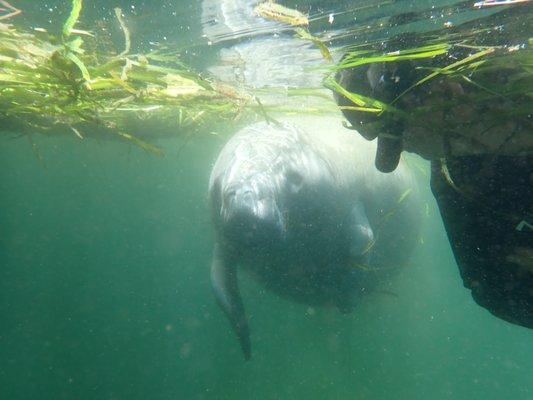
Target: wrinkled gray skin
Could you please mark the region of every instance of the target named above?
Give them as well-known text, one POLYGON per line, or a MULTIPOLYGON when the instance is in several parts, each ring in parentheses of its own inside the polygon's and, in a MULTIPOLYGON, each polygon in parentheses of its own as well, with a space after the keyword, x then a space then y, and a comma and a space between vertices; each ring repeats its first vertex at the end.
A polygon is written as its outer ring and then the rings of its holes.
POLYGON ((334 129, 336 119, 306 117, 306 132, 289 123, 278 125, 259 123, 245 128, 232 137, 221 152, 212 171, 209 186, 209 195, 216 235, 211 273, 212 285, 217 301, 228 317, 237 335, 246 360, 251 356, 249 329, 237 281, 237 266, 241 267, 269 290, 292 300, 318 306, 336 306, 343 312, 352 311, 361 293, 370 288, 392 268, 405 264, 418 236, 420 206, 415 181, 402 162, 395 172, 388 174, 379 173, 373 166, 374 144, 347 130, 334 129), (408 189, 412 190, 401 203, 397 202, 408 189), (370 265, 373 270, 363 269, 359 265, 370 265))

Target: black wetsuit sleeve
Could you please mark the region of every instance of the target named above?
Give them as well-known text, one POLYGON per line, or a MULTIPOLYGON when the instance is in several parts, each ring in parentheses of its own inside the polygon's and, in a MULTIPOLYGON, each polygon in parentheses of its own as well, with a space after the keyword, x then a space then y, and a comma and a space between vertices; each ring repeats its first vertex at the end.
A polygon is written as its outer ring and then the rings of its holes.
POLYGON ((495 315, 511 323, 533 328, 533 221, 531 217, 533 204, 533 158, 527 157, 470 156, 446 160, 446 168, 438 161, 432 161, 431 187, 438 204, 451 246, 465 286, 470 290, 475 301, 495 315))

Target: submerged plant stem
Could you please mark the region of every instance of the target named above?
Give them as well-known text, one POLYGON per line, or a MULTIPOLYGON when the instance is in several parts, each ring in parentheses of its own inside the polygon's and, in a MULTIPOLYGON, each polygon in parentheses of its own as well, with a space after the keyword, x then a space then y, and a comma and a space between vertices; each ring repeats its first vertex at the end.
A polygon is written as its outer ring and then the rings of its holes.
POLYGON ((21 10, 18 9, 13 6, 8 2, 4 0, 0 0, 0 4, 7 8, 10 12, 2 16, 0 16, 0 20, 6 20, 15 16, 21 13, 21 10))
POLYGON ((125 45, 124 50, 119 54, 119 58, 120 57, 127 55, 130 51, 131 46, 130 33, 128 28, 125 23, 123 16, 122 11, 118 6, 114 10, 117 19, 120 25, 122 31, 124 35, 125 45))
POLYGON ((71 33, 74 26, 78 20, 80 13, 82 9, 82 0, 72 0, 72 9, 70 14, 63 27, 62 33, 64 38, 67 38, 71 33))

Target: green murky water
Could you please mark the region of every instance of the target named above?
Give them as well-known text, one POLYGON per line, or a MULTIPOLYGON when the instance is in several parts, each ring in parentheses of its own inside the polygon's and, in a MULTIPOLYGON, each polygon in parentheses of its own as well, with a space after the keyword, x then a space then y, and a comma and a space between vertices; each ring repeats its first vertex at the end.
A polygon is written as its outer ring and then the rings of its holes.
MULTIPOLYGON (((354 314, 342 315, 336 310, 313 309, 277 298, 244 276, 241 285, 252 327, 254 359, 245 364, 230 327, 210 294, 209 269, 213 242, 206 192, 210 169, 226 136, 197 135, 178 156, 181 138, 160 141, 168 153, 161 159, 122 142, 80 141, 76 138, 34 137, 38 157, 26 139, 0 139, 0 398, 5 399, 389 399, 443 399, 524 400, 533 398, 533 333, 529 330, 503 322, 475 304, 462 283, 425 176, 419 175, 428 209, 423 231, 424 243, 418 246, 411 265, 395 281, 395 296, 379 293, 369 295, 354 314)), ((138 18, 131 18, 144 41, 157 40, 196 42, 202 33, 198 22, 201 4, 167 1, 88 2, 86 19, 108 17, 116 4, 125 9, 135 6, 138 18)), ((27 11, 22 23, 47 25, 49 19, 68 13, 63 2, 20 2, 16 5, 27 11)), ((208 64, 217 48, 206 47, 190 56, 199 66, 208 64)), ((398 2, 397 7, 408 6, 410 2, 398 2)))

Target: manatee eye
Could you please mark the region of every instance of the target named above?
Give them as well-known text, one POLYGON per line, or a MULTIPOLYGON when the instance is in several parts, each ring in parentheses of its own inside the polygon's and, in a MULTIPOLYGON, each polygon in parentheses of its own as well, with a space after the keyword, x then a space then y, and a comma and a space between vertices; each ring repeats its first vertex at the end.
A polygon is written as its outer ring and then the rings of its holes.
POLYGON ((287 183, 293 193, 296 193, 302 188, 303 184, 303 176, 299 173, 293 170, 289 170, 286 175, 287 183))

